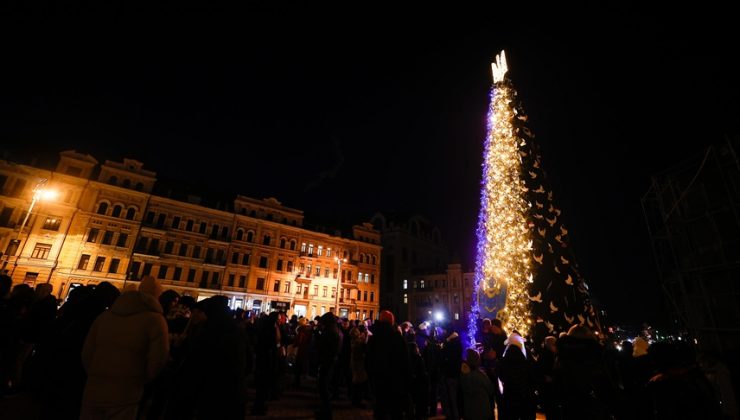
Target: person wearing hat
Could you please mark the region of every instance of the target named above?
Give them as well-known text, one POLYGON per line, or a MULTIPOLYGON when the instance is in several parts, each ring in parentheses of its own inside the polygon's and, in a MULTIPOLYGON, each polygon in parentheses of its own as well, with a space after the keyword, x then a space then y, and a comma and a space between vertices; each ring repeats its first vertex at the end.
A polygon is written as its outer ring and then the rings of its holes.
POLYGON ((468 349, 466 352, 466 358, 462 365, 460 380, 460 386, 463 396, 462 417, 467 420, 493 420, 494 416, 495 400, 494 387, 487 375, 480 369, 481 365, 481 355, 474 349, 468 349))
POLYGON ((535 382, 533 368, 530 361, 525 357, 524 338, 515 331, 511 333, 505 342, 507 346, 500 364, 499 379, 503 385, 502 399, 499 411, 501 418, 535 418, 536 409, 535 394, 535 382))
POLYGON ((321 316, 319 326, 321 330, 317 345, 318 349, 318 388, 320 399, 320 408, 316 415, 316 419, 331 419, 332 413, 330 400, 331 396, 330 389, 333 373, 337 363, 343 340, 343 336, 339 330, 337 319, 332 312, 327 312, 321 316))
POLYGON ((402 412, 408 399, 409 393, 410 370, 407 346, 401 334, 394 325, 394 315, 389 311, 385 310, 380 313, 375 326, 374 334, 369 338, 367 346, 367 370, 372 391, 376 398, 374 412, 374 418, 401 418, 402 412))
POLYGON ((152 276, 145 276, 141 281, 138 291, 127 291, 117 298, 110 309, 102 313, 94 322, 86 338, 81 356, 83 364, 88 376, 82 402, 81 419, 113 418, 122 419, 136 419, 139 403, 143 395, 145 385, 154 379, 164 367, 168 359, 169 352, 168 328, 158 298, 163 289, 152 276))

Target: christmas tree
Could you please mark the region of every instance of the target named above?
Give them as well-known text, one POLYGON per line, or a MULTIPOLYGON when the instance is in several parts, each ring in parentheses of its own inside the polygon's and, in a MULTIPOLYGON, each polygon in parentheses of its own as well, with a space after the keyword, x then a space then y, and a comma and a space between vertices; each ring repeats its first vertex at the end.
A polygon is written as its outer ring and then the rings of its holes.
POLYGON ((501 318, 507 331, 516 330, 523 335, 531 334, 538 335, 566 331, 571 325, 580 324, 595 329, 599 328, 586 284, 581 276, 569 242, 569 233, 562 221, 561 210, 556 206, 542 166, 540 152, 527 125, 527 118, 507 73, 508 69, 503 51, 492 65, 494 81, 489 109, 487 137, 485 141, 480 213, 477 230, 478 240, 473 307, 468 331, 471 342, 475 342, 478 318, 501 318))

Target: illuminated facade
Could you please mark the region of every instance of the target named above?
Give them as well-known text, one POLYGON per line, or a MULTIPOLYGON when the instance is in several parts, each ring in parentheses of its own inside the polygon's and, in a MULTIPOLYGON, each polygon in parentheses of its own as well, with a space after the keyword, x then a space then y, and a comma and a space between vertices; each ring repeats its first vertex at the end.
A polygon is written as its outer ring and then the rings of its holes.
POLYGON ((435 273, 411 276, 408 287, 412 291, 409 303, 409 319, 416 325, 423 321, 437 321, 450 322, 460 329, 466 324, 472 301, 473 296, 474 272, 463 272, 461 264, 455 263, 448 265, 446 270, 435 273))
POLYGON ((141 277, 148 274, 160 280, 165 287, 200 299, 215 295, 229 296, 231 306, 259 312, 278 309, 313 317, 333 310, 338 300, 340 316, 352 318, 375 318, 378 313, 381 260, 380 233, 367 223, 353 226, 350 238, 303 229, 303 211, 286 207, 274 198, 258 200, 238 195, 229 211, 205 207, 196 196, 181 201, 152 194, 157 174, 143 168, 143 163, 125 158, 122 163, 107 161, 101 165, 91 156, 69 151, 63 153, 55 171, 0 161, 0 243, 2 270, 12 276, 14 284, 48 282, 53 285, 55 296, 64 297, 76 286, 108 281, 123 290, 137 284, 141 277), (21 232, 38 180, 47 180, 43 188, 58 192, 54 200, 38 200, 21 232))

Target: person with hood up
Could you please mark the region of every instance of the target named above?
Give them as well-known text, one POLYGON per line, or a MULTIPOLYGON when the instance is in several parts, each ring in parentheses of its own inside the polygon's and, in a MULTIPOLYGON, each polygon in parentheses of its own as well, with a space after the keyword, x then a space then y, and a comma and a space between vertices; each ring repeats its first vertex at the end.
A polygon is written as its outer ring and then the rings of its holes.
POLYGON ((494 391, 494 387, 487 375, 481 369, 481 355, 474 349, 467 349, 466 354, 466 360, 462 363, 460 381, 460 386, 463 396, 462 400, 463 404, 462 410, 463 418, 467 420, 494 420, 495 396, 494 391))
POLYGON ((536 416, 535 387, 535 380, 532 366, 526 355, 524 345, 525 339, 516 332, 512 332, 506 340, 506 347, 500 366, 499 379, 503 385, 502 400, 498 410, 502 419, 511 419, 534 420, 536 416))
POLYGON ((129 291, 122 294, 113 304, 110 310, 103 312, 94 322, 86 338, 82 353, 82 362, 88 376, 82 402, 81 419, 136 419, 139 403, 142 397, 146 384, 156 377, 166 364, 169 352, 168 330, 161 306, 157 299, 161 292, 161 287, 152 276, 145 276, 140 283, 138 291, 129 291))

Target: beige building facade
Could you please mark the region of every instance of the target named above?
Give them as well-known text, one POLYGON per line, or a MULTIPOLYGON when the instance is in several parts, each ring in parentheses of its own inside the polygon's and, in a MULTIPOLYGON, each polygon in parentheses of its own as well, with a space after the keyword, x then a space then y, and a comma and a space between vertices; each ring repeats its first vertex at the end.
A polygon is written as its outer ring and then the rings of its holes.
POLYGON ((354 226, 349 235, 332 235, 303 228, 304 212, 284 206, 274 198, 259 200, 238 195, 229 211, 202 206, 198 197, 191 196, 182 201, 153 194, 157 174, 145 169, 142 163, 129 159, 101 164, 93 157, 72 151, 61 152, 60 161, 54 171, 0 160, 0 243, 2 270, 13 278, 13 282, 34 285, 44 281, 53 284, 55 296, 65 298, 74 287, 108 281, 122 289, 136 286, 143 275, 159 278, 164 287, 201 299, 215 295, 228 296, 232 308, 242 308, 256 313, 275 310, 312 317, 331 311, 352 319, 376 318, 378 313, 381 260, 380 233, 369 223, 354 226), (41 193, 55 191, 54 197, 41 193))

